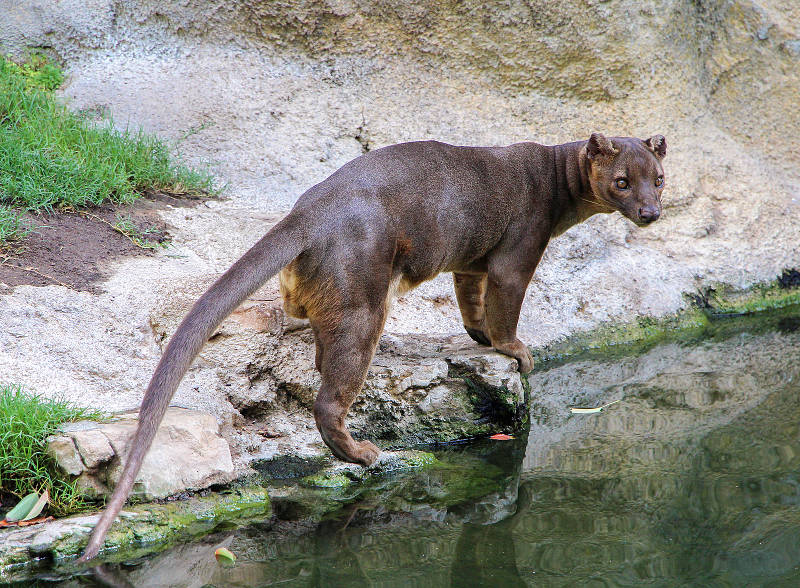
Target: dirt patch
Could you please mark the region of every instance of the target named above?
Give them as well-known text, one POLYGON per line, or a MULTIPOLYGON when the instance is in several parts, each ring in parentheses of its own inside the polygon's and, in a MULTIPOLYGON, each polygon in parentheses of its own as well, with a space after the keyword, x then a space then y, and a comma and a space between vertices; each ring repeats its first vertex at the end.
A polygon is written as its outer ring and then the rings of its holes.
POLYGON ((123 256, 153 255, 153 250, 140 245, 167 245, 169 240, 168 227, 157 212, 168 205, 184 207, 193 206, 200 201, 159 194, 151 194, 132 205, 105 205, 67 212, 61 211, 48 214, 29 214, 26 219, 37 228, 20 243, 0 251, 0 283, 12 288, 21 285, 44 286, 56 284, 81 291, 98 292, 103 291, 99 284, 107 277, 109 263, 123 256), (138 238, 143 239, 138 246, 134 241, 138 238))

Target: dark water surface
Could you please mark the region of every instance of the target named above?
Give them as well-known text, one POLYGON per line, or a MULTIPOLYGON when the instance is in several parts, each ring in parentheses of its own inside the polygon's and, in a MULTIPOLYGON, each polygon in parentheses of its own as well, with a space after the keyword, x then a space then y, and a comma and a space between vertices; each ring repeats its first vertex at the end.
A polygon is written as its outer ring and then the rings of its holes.
POLYGON ((489 587, 552 586, 800 586, 800 318, 785 313, 771 321, 739 324, 701 341, 664 344, 632 354, 595 355, 541 368, 532 375, 532 421, 530 433, 515 441, 484 441, 434 451, 441 463, 427 470, 387 476, 366 489, 326 491, 324 499, 276 499, 277 518, 234 531, 225 532, 138 561, 109 565, 98 575, 84 575, 58 581, 61 586, 191 586, 195 587, 428 586, 489 587), (218 566, 212 552, 223 545, 239 556, 235 567, 218 566), (572 415, 568 406, 596 406, 620 399, 600 414, 572 415))

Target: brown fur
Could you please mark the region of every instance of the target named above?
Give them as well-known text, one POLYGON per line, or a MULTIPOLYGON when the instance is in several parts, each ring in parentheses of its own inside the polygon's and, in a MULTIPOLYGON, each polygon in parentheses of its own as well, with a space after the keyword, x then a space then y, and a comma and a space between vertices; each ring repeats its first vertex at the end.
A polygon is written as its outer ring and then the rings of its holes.
POLYGON ((528 347, 517 338, 516 327, 525 291, 550 238, 593 215, 618 211, 641 226, 659 218, 666 141, 660 134, 645 140, 594 135, 587 141, 550 146, 524 142, 506 147, 458 147, 431 141, 394 145, 360 156, 302 195, 291 212, 246 253, 198 300, 172 337, 145 393, 138 427, 124 471, 104 513, 93 532, 82 561, 96 556, 109 528, 127 498, 170 399, 190 363, 218 324, 273 274, 279 273, 287 313, 309 319, 316 340, 316 366, 322 374, 322 385, 314 405, 314 415, 322 438, 338 458, 368 466, 376 460, 380 450, 369 441, 355 442, 345 427, 345 416, 362 386, 393 297, 442 272, 452 272, 465 328, 472 338, 518 360, 520 371, 529 372, 534 365, 528 347))

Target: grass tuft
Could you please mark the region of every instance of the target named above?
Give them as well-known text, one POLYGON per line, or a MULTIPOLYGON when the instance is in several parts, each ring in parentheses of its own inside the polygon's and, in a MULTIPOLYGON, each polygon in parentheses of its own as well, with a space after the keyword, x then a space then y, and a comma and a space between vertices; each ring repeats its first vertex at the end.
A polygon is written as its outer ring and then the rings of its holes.
POLYGON ((51 495, 50 512, 59 516, 85 508, 88 504, 71 483, 60 476, 53 461, 46 453, 46 439, 64 422, 82 419, 100 419, 103 415, 96 411, 79 408, 66 401, 47 399, 24 391, 19 385, 0 385, 0 495, 13 495, 20 497, 35 491, 40 493, 47 488, 51 495))
POLYGON ((157 190, 172 193, 215 194, 218 190, 212 175, 192 170, 175 158, 169 146, 164 141, 140 131, 117 130, 111 122, 98 126, 71 112, 55 98, 54 90, 62 81, 61 72, 40 56, 34 56, 29 63, 18 65, 0 56, 0 204, 13 205, 34 211, 66 206, 78 207, 106 202, 131 203, 147 190, 157 190))
POLYGON ((7 60, 5 62, 10 74, 24 80, 26 89, 31 90, 36 89, 52 91, 58 88, 63 82, 63 74, 59 69, 50 63, 45 55, 38 53, 33 53, 30 57, 28 62, 20 64, 7 60))
POLYGON ((0 249, 2 249, 2 245, 11 241, 20 240, 29 234, 32 230, 29 223, 25 222, 22 218, 22 213, 18 210, 4 205, 0 205, 0 249))
POLYGON ((112 226, 112 228, 129 239, 133 244, 142 249, 154 250, 167 247, 171 244, 168 239, 163 240, 151 239, 150 235, 157 235, 159 231, 154 227, 149 227, 141 230, 129 217, 117 214, 116 221, 112 226))

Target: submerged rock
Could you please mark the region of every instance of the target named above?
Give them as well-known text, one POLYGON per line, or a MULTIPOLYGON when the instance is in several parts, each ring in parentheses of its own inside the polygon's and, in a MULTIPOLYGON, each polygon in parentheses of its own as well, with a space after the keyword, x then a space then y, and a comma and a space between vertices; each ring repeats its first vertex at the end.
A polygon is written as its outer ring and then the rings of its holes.
POLYGON ((435 458, 432 453, 419 451, 401 451, 399 452, 384 452, 380 454, 377 461, 370 467, 364 468, 357 465, 338 462, 302 479, 301 484, 308 487, 327 488, 339 488, 348 486, 354 482, 364 482, 377 475, 404 470, 417 469, 434 464, 435 458))
MULTIPOLYGON (((161 551, 175 544, 204 536, 220 527, 228 529, 268 517, 271 513, 270 501, 265 488, 248 488, 175 502, 132 506, 125 509, 110 530, 102 553, 105 561, 121 561, 135 558, 143 554, 161 551)), ((74 516, 32 526, 0 530, 0 581, 11 581, 24 577, 38 564, 53 560, 57 562, 77 556, 86 544, 88 537, 100 514, 74 516)), ((154 586, 163 584, 136 584, 154 586)))

